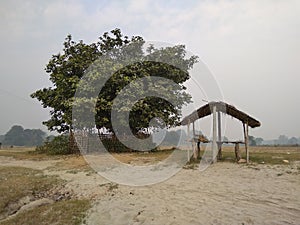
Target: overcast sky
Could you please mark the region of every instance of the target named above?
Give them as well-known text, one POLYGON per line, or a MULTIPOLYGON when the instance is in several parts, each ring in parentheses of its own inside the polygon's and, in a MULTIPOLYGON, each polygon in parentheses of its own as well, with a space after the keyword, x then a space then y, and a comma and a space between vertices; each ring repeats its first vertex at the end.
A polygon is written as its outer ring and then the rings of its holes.
MULTIPOLYGON (((299 98, 300 70, 300 0, 277 0, 269 1, 265 0, 233 1, 143 1, 139 0, 123 1, 71 1, 55 0, 51 1, 1 0, 0 5, 0 29, 1 35, 0 50, 0 99, 1 105, 0 134, 7 132, 12 125, 19 124, 26 128, 40 128, 47 130, 40 122, 49 118, 48 111, 42 108, 39 103, 28 96, 36 90, 51 85, 44 69, 52 54, 58 53, 62 48, 62 44, 67 34, 72 34, 75 40, 83 40, 88 43, 93 42, 106 31, 119 27, 127 36, 140 35, 146 40, 161 41, 176 44, 185 44, 188 49, 199 56, 206 63, 219 85, 225 101, 248 113, 262 122, 262 126, 250 131, 251 135, 260 136, 266 139, 276 138, 281 134, 300 137, 300 103, 299 98)), ((229 119, 226 135, 235 138, 242 132, 241 124, 235 120, 229 119)))

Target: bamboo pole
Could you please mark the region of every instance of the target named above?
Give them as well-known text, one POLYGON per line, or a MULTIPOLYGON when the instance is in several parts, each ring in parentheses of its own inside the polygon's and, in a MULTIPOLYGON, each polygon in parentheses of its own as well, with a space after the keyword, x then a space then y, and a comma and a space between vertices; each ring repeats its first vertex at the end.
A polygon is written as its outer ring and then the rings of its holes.
POLYGON ((217 129, 216 122, 216 106, 213 106, 213 135, 212 150, 213 162, 214 164, 217 160, 217 131, 216 127, 217 129))

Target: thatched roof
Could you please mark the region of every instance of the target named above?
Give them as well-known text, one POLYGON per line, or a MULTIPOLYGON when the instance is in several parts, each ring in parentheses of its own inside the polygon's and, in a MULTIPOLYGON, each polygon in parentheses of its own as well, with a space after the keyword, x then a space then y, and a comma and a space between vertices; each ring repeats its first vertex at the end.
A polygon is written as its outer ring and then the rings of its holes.
POLYGON ((243 112, 237 109, 233 106, 223 102, 211 102, 201 107, 189 115, 184 118, 181 122, 181 125, 187 125, 189 121, 191 123, 198 119, 205 117, 213 113, 213 107, 216 106, 216 111, 218 112, 219 111, 228 114, 244 123, 248 123, 249 126, 253 128, 258 127, 261 125, 259 121, 250 116, 243 112))

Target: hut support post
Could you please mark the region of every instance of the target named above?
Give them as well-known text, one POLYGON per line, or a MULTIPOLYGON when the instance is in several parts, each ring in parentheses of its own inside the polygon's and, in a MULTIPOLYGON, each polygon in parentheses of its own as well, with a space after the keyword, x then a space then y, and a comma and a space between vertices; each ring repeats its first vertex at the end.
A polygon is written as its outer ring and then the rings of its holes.
POLYGON ((246 123, 243 123, 244 137, 245 142, 246 158, 246 162, 249 163, 249 155, 248 140, 248 133, 249 129, 248 127, 248 123, 244 124, 246 123))
POLYGON ((237 141, 235 144, 235 152, 236 160, 238 163, 241 158, 240 149, 239 148, 239 144, 237 141))
POLYGON ((217 131, 216 127, 217 129, 216 122, 217 122, 216 119, 216 106, 213 106, 213 135, 212 150, 212 155, 213 159, 212 161, 214 164, 217 160, 217 131))
POLYGON ((197 143, 197 159, 200 159, 200 146, 201 144, 200 139, 197 143))
MULTIPOLYGON (((187 128, 187 140, 189 143, 190 133, 190 121, 188 121, 187 128)), ((190 160, 190 148, 189 150, 190 147, 188 143, 187 155, 188 163, 190 160)))
POLYGON ((222 159, 222 144, 221 129, 221 113, 222 112, 218 111, 218 158, 219 160, 222 159))
MULTIPOLYGON (((201 145, 200 138, 200 132, 199 135, 197 142, 197 159, 200 159, 200 143, 201 145)), ((199 122, 198 121, 198 123, 199 123, 199 122)))
POLYGON ((192 145, 193 149, 193 155, 194 159, 197 159, 197 152, 196 148, 195 135, 195 120, 192 125, 194 126, 192 127, 193 129, 192 145))
POLYGON ((249 130, 248 121, 246 124, 246 141, 245 145, 247 150, 246 155, 246 160, 248 164, 249 162, 249 130))

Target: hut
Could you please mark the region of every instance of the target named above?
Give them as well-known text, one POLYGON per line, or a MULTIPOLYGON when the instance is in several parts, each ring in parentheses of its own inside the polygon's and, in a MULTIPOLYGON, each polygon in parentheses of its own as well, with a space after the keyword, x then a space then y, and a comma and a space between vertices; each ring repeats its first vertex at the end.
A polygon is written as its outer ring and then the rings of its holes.
MULTIPOLYGON (((243 125, 244 142, 236 141, 231 141, 233 142, 227 141, 226 143, 235 143, 236 155, 238 159, 238 144, 243 143, 245 144, 246 156, 246 162, 249 163, 249 150, 248 143, 249 137, 248 133, 249 129, 249 125, 252 128, 258 127, 262 124, 260 122, 247 114, 239 110, 233 106, 224 102, 218 101, 220 102, 211 102, 199 108, 187 116, 181 121, 181 125, 186 125, 187 129, 188 137, 190 133, 190 126, 192 123, 193 129, 192 128, 193 134, 192 142, 193 150, 193 155, 195 159, 199 156, 199 152, 196 149, 196 141, 199 147, 199 141, 202 141, 195 138, 195 121, 202 118, 213 114, 213 137, 212 144, 213 154, 218 153, 218 158, 222 158, 222 144, 223 144, 221 136, 221 113, 229 115, 241 121, 243 125)), ((213 155, 214 163, 217 159, 217 155, 213 155)))

